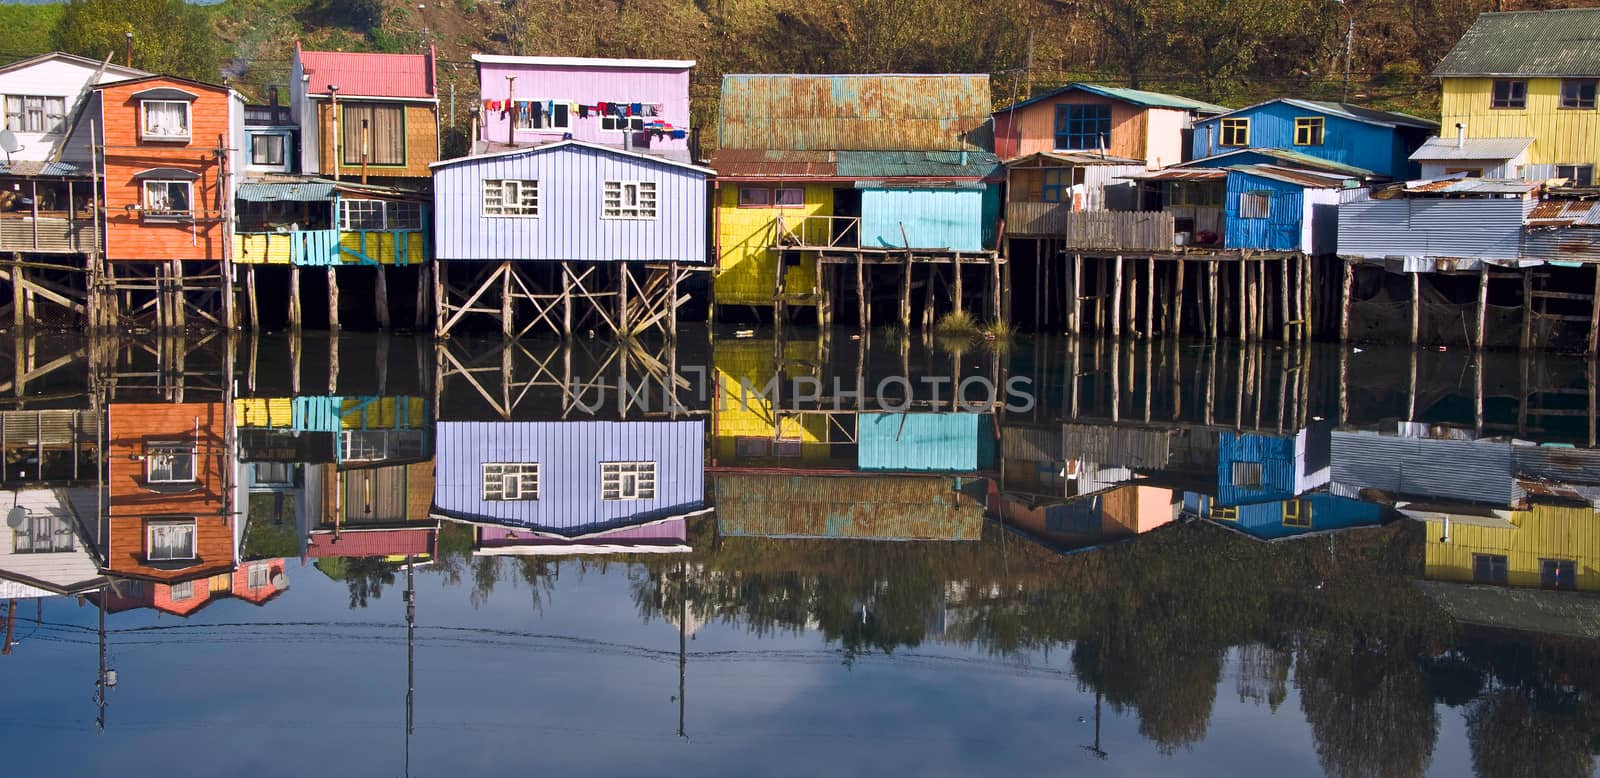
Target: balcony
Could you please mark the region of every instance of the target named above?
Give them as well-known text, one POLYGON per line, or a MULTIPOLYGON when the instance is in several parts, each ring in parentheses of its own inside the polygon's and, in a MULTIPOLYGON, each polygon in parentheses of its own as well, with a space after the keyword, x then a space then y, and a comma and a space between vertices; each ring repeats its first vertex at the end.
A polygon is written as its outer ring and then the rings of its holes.
POLYGON ((9 214, 0 214, 0 251, 61 254, 90 253, 96 249, 93 219, 87 215, 76 218, 68 218, 63 212, 59 215, 24 216, 9 214))
POLYGON ((1147 252, 1172 251, 1175 247, 1175 217, 1170 213, 1151 211, 1072 211, 1067 203, 1012 202, 1007 205, 1006 231, 1009 235, 1021 237, 1048 237, 1062 240, 1066 249, 1084 251, 1114 251, 1147 252))

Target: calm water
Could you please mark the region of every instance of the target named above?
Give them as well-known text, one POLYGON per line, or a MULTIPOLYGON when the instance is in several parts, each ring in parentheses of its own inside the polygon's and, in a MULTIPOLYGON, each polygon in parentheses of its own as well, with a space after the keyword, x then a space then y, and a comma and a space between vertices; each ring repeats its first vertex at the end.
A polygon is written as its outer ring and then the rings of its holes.
POLYGON ((98 771, 370 775, 655 774, 1592 775, 1600 742, 1600 473, 1593 364, 1554 356, 1265 346, 1019 340, 1010 344, 794 331, 779 339, 694 330, 674 343, 421 341, 401 337, 95 342, 0 339, 0 384, 9 541, 0 545, 0 593, 7 617, 0 736, 12 775, 80 775, 98 771))

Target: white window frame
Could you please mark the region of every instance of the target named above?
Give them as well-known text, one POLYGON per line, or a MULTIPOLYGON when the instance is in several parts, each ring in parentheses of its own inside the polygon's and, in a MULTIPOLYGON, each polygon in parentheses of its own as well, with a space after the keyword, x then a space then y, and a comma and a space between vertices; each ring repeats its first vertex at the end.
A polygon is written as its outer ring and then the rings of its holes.
POLYGON ((192 484, 198 482, 198 449, 192 442, 163 442, 150 442, 145 445, 145 479, 148 484, 192 484), (188 456, 190 477, 184 478, 168 477, 156 478, 155 469, 159 457, 169 457, 188 456))
POLYGON ((194 585, 195 581, 186 581, 169 585, 169 599, 173 602, 181 602, 190 600, 195 597, 194 585))
POLYGON ((1238 219, 1270 219, 1272 211, 1272 194, 1270 190, 1252 190, 1239 193, 1238 219), (1246 214, 1246 202, 1256 203, 1250 208, 1251 214, 1246 214))
POLYGON ((140 138, 149 141, 182 141, 186 142, 192 140, 193 126, 192 105, 188 101, 178 100, 141 100, 140 105, 140 138), (150 107, 159 105, 183 105, 185 131, 181 134, 171 134, 151 133, 148 120, 150 107))
POLYGON ((655 181, 623 180, 608 180, 603 183, 602 200, 602 218, 609 219, 640 220, 654 220, 658 218, 659 208, 659 189, 655 181))
POLYGON ((159 179, 147 179, 140 182, 142 202, 145 212, 150 215, 157 216, 186 217, 191 216, 194 212, 195 203, 194 196, 194 181, 159 179), (186 189, 186 199, 189 206, 187 210, 173 210, 156 208, 152 203, 150 195, 150 188, 154 185, 164 186, 179 185, 186 189))
POLYGON ((197 521, 193 519, 151 521, 146 523, 146 537, 145 556, 148 561, 175 561, 192 560, 197 557, 197 521), (186 556, 156 556, 155 551, 156 546, 155 541, 156 530, 166 528, 186 528, 189 532, 189 542, 190 554, 186 556))
POLYGON ((601 488, 601 496, 603 501, 626 501, 655 499, 657 482, 657 463, 653 461, 600 462, 601 488))
POLYGON ((535 501, 540 500, 541 482, 540 464, 535 462, 491 462, 482 464, 481 496, 483 500, 492 502, 535 501))
POLYGON ((26 133, 48 135, 60 134, 65 131, 66 115, 66 98, 61 96, 16 94, 4 96, 3 106, 4 112, 0 126, 18 133, 26 133), (29 118, 35 115, 38 119, 37 125, 41 129, 31 129, 29 118), (36 108, 30 101, 36 102, 36 108))
POLYGON ((485 179, 483 183, 482 215, 487 218, 536 218, 540 216, 540 202, 539 181, 535 179, 485 179))
POLYGON ((254 563, 247 568, 247 588, 252 591, 271 587, 271 566, 267 563, 254 563))
MULTIPOLYGON (((618 133, 627 132, 644 132, 646 117, 638 114, 632 116, 620 117, 608 112, 601 115, 600 120, 600 128, 602 132, 614 132, 618 133)), ((661 104, 647 103, 641 103, 641 107, 655 105, 659 117, 661 110, 661 104)))
POLYGON ((339 200, 338 226, 341 231, 416 231, 422 229, 422 212, 420 204, 411 202, 391 201, 366 198, 354 198, 339 200), (369 209, 369 204, 376 204, 376 209, 369 212, 377 214, 378 226, 351 226, 350 212, 355 209, 348 207, 358 204, 360 209, 369 209))

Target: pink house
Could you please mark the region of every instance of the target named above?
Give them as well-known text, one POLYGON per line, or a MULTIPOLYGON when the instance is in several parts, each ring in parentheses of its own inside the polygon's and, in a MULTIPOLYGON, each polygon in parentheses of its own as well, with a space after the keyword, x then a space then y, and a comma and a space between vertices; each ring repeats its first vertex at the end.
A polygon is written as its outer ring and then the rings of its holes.
POLYGON ((694 61, 486 55, 472 55, 478 70, 481 97, 479 131, 473 153, 483 153, 570 139, 653 153, 689 162, 689 74, 694 61))

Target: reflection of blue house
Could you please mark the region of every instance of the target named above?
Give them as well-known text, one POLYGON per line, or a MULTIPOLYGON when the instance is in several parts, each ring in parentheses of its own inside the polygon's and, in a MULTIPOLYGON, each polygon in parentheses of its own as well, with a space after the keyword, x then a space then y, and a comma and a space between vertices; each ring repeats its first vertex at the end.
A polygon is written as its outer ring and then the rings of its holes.
POLYGON ((439 517, 528 529, 571 538, 646 521, 695 513, 705 507, 704 478, 705 421, 477 422, 439 422, 433 510, 439 517))
POLYGON ((1184 495, 1184 507, 1187 512, 1239 530, 1259 539, 1269 541, 1286 539, 1310 533, 1379 525, 1382 519, 1382 509, 1380 505, 1320 492, 1289 499, 1234 506, 1226 506, 1209 496, 1190 492, 1184 495))
POLYGON ((1326 484, 1329 479, 1332 426, 1323 421, 1289 435, 1271 435, 1259 433, 1223 433, 1218 440, 1218 473, 1217 502, 1228 506, 1290 499, 1326 484))
POLYGON ((858 416, 858 465, 861 470, 911 472, 975 472, 993 467, 995 456, 995 433, 993 418, 987 414, 959 413, 871 413, 858 416))
POLYGON ((1304 154, 1365 169, 1391 179, 1406 179, 1417 175, 1409 156, 1439 129, 1437 123, 1404 114, 1380 111, 1343 103, 1279 98, 1197 121, 1194 128, 1192 156, 1197 159, 1244 148, 1290 149, 1304 154))

